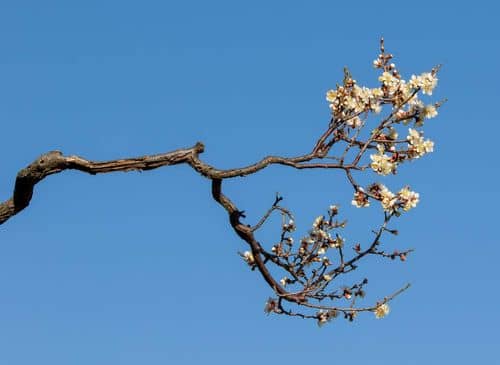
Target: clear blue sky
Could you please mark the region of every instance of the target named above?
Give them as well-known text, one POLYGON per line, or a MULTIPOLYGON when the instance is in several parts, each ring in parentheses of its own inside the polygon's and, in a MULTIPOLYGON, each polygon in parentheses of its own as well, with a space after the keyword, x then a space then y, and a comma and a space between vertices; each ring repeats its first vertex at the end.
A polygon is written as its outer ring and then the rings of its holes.
MULTIPOLYGON (((0 365, 197 364, 314 363, 427 364, 495 364, 500 346, 498 216, 499 196, 498 137, 500 129, 497 111, 500 55, 498 9, 492 1, 459 2, 211 1, 1 1, 0 6, 0 118, 2 127, 0 191, 4 200, 10 196, 16 172, 42 153, 54 149, 95 159, 108 159, 168 151, 203 141, 206 145, 205 161, 222 168, 248 164, 268 153, 290 155, 307 152, 330 116, 323 94, 342 79, 342 67, 348 64, 358 82, 375 86, 377 74, 371 67, 381 34, 405 76, 426 71, 439 62, 444 64, 435 98, 450 98, 438 117, 427 124, 426 135, 436 141, 435 153, 404 167, 398 177, 383 180, 397 187, 407 182, 423 197, 418 208, 396 221, 401 234, 391 245, 417 248, 406 264, 369 259, 363 267, 370 280, 368 299, 374 300, 410 281, 414 286, 392 303, 390 316, 380 321, 367 313, 351 324, 341 319, 321 329, 313 322, 263 314, 263 305, 271 292, 255 272, 250 272, 236 253, 246 248, 228 226, 225 213, 210 199, 210 183, 182 165, 149 172, 91 176, 68 171, 39 183, 31 207, 0 227, 0 365)), ((298 217, 299 232, 307 229, 312 219, 331 203, 339 203, 352 221, 352 237, 365 234, 378 223, 377 217, 350 208, 351 191, 340 173, 290 170, 275 167, 243 180, 229 181, 227 191, 254 223, 279 190, 298 217)), ((264 243, 277 239, 270 231, 260 237, 264 243)))

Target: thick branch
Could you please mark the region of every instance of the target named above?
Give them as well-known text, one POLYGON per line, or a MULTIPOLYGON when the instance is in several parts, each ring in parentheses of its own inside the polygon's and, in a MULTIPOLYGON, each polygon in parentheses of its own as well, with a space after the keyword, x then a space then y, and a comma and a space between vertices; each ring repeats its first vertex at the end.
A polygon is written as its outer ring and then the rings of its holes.
POLYGON ((32 198, 35 185, 48 176, 54 174, 67 170, 77 170, 91 174, 106 173, 120 171, 130 171, 134 170, 141 171, 154 169, 159 167, 184 163, 190 163, 197 154, 203 152, 204 148, 203 144, 197 143, 193 148, 181 149, 162 154, 145 156, 127 159, 123 159, 101 162, 90 161, 77 156, 65 156, 59 151, 52 151, 42 155, 32 163, 17 174, 13 196, 8 200, 0 204, 0 224, 2 224, 10 218, 21 211, 28 206, 32 198))
POLYGON ((44 154, 18 173, 15 184, 14 192, 11 198, 0 204, 0 225, 27 207, 30 203, 35 185, 48 176, 67 170, 77 170, 91 174, 95 174, 115 172, 142 171, 150 170, 165 166, 181 164, 187 164, 202 175, 210 179, 223 179, 249 175, 259 171, 273 164, 285 165, 298 169, 319 168, 358 169, 354 166, 329 163, 305 163, 312 160, 323 157, 318 154, 312 153, 301 156, 288 158, 277 156, 267 156, 258 162, 245 167, 224 170, 220 170, 200 160, 197 155, 204 151, 204 146, 201 142, 192 147, 155 155, 148 155, 134 158, 113 160, 101 162, 90 161, 78 156, 65 156, 59 151, 52 151, 44 154))
POLYGON ((239 218, 243 215, 236 207, 232 201, 223 194, 221 189, 222 183, 222 179, 212 179, 212 197, 228 212, 230 223, 233 229, 238 235, 241 238, 249 244, 258 269, 267 283, 272 287, 274 291, 282 295, 286 295, 288 294, 274 279, 263 262, 261 255, 262 249, 259 243, 256 241, 251 228, 241 223, 239 218))

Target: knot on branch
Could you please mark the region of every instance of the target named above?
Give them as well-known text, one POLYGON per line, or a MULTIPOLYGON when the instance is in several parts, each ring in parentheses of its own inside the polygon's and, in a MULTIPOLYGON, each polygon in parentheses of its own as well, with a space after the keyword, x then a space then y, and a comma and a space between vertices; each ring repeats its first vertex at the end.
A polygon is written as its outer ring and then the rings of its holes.
POLYGON ((205 149, 205 145, 201 142, 197 142, 193 148, 196 153, 203 153, 205 149))
POLYGON ((15 212, 17 212, 28 206, 33 194, 34 185, 36 184, 48 175, 61 171, 65 162, 62 153, 59 151, 51 151, 42 155, 31 164, 19 172, 16 179, 13 198, 15 212))

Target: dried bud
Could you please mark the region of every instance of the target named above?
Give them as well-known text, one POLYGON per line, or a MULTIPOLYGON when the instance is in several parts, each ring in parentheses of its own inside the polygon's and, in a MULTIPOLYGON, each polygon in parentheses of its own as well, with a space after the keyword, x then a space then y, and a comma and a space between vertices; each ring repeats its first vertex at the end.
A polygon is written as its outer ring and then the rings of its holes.
POLYGON ((296 228, 295 223, 291 218, 288 223, 283 225, 282 227, 283 231, 291 232, 295 230, 296 228))
POLYGON ((279 243, 273 246, 272 246, 271 250, 275 255, 280 256, 283 254, 283 249, 281 244, 279 243))
POLYGON ((272 298, 268 298, 267 302, 266 302, 264 310, 266 314, 268 314, 272 312, 276 312, 277 310, 278 304, 276 300, 272 298))
POLYGON ((348 315, 348 320, 351 322, 356 318, 357 314, 357 312, 355 311, 351 311, 348 315))
POLYGON ((337 317, 338 315, 338 311, 333 309, 334 310, 330 310, 328 313, 329 317, 332 319, 337 317))
POLYGON ((329 317, 328 312, 320 311, 317 314, 317 322, 318 326, 322 326, 328 322, 330 318, 329 317))
POLYGON ((338 206, 336 205, 330 205, 329 209, 331 214, 334 215, 338 214, 338 206))

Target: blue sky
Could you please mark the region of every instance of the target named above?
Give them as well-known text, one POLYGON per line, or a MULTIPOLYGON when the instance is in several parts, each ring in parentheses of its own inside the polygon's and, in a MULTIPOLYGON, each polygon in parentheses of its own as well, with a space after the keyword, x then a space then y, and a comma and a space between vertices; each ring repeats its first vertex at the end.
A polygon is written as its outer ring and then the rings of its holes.
MULTIPOLYGON (((148 172, 91 176, 69 171, 49 178, 38 185, 30 207, 0 228, 0 364, 234 364, 285 362, 291 364, 326 361, 383 364, 494 363, 500 343, 500 326, 497 261, 500 254, 497 217, 499 169, 495 150, 500 129, 497 115, 500 47, 496 5, 491 2, 458 3, 416 2, 250 1, 87 1, 4 1, 0 5, 0 118, 2 125, 0 193, 9 198, 17 171, 42 153, 54 149, 98 160, 164 152, 204 141, 203 160, 222 169, 248 164, 267 154, 294 155, 308 152, 330 116, 323 94, 342 80, 342 67, 348 65, 358 82, 375 87, 377 74, 370 64, 378 53, 378 38, 383 35, 404 77, 426 71, 436 64, 443 64, 435 99, 449 98, 437 119, 428 122, 425 134, 436 142, 435 153, 403 168, 398 176, 382 180, 395 186, 408 183, 422 195, 420 206, 396 221, 401 235, 386 244, 417 249, 406 264, 370 259, 362 266, 370 280, 368 299, 375 300, 410 281, 414 286, 393 302, 391 314, 381 321, 365 314, 352 324, 340 319, 321 329, 313 322, 263 314, 264 302, 271 293, 257 274, 249 270, 236 253, 246 248, 229 227, 224 213, 210 197, 210 183, 183 165, 148 172)), ((226 191, 254 223, 272 201, 277 190, 286 197, 284 203, 296 213, 299 231, 304 232, 314 218, 332 203, 338 203, 350 220, 351 237, 365 234, 378 223, 377 215, 350 207, 351 191, 342 175, 333 171, 294 171, 274 166, 252 177, 226 182, 226 191)), ((273 229, 263 231, 262 242, 274 241, 273 229)))

